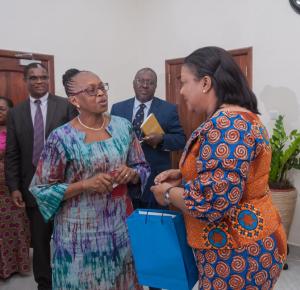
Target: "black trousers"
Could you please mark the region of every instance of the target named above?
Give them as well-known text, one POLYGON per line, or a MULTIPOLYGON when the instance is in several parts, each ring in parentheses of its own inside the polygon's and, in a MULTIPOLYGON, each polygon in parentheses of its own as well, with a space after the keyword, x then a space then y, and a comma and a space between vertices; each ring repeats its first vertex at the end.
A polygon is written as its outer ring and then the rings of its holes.
MULTIPOLYGON (((134 209, 140 208, 141 209, 168 209, 165 207, 163 207, 158 204, 159 203, 154 203, 152 202, 151 204, 140 200, 141 199, 132 199, 132 201, 134 209)), ((149 287, 149 290, 161 290, 161 288, 159 288, 149 287)))
POLYGON ((33 248, 33 272, 35 280, 38 285, 38 290, 48 290, 52 289, 52 275, 50 257, 50 245, 51 237, 53 229, 53 222, 46 223, 43 218, 38 208, 39 207, 26 207, 27 213, 30 222, 31 240, 31 244, 33 248))

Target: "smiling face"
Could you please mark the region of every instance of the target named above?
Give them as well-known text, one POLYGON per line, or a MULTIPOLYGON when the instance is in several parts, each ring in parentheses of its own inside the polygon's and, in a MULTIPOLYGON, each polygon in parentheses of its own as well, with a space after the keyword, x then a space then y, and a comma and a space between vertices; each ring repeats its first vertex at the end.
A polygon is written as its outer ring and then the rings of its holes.
POLYGON ((150 101, 154 96, 157 84, 157 78, 155 74, 152 70, 143 69, 139 71, 138 71, 133 82, 133 86, 135 93, 136 97, 140 102, 144 103, 150 101))
POLYGON ((40 98, 46 94, 48 92, 49 88, 49 78, 48 73, 46 69, 40 66, 38 67, 29 69, 26 77, 25 80, 27 87, 28 91, 33 98, 40 98))
POLYGON ((213 111, 216 105, 217 100, 213 90, 210 77, 206 76, 200 79, 198 79, 193 71, 187 66, 183 64, 181 71, 181 78, 182 86, 180 92, 184 99, 187 105, 188 110, 197 113, 195 114, 200 114, 204 113, 208 115, 213 111))
POLYGON ((83 112, 92 113, 97 114, 106 112, 108 108, 108 101, 107 92, 104 88, 103 83, 99 77, 93 73, 89 72, 81 72, 73 78, 72 85, 72 90, 74 93, 70 98, 70 102, 77 107, 83 112))

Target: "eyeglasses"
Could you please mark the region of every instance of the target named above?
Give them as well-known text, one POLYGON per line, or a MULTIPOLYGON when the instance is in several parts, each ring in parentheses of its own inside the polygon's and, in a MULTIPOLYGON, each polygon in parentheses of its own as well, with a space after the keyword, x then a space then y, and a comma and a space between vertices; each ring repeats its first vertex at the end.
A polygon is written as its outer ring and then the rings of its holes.
POLYGON ((96 96, 98 92, 98 90, 100 90, 105 93, 106 92, 109 90, 109 84, 107 83, 102 83, 97 86, 93 86, 92 88, 92 86, 78 92, 74 93, 75 95, 78 94, 83 93, 83 92, 88 94, 90 96, 96 96))
POLYGON ((157 83, 153 80, 140 79, 136 79, 136 83, 138 86, 142 86, 144 85, 149 86, 153 86, 157 83))
POLYGON ((43 81, 47 81, 49 78, 50 77, 45 75, 43 76, 31 76, 27 78, 28 80, 32 82, 36 82, 40 80, 43 81))

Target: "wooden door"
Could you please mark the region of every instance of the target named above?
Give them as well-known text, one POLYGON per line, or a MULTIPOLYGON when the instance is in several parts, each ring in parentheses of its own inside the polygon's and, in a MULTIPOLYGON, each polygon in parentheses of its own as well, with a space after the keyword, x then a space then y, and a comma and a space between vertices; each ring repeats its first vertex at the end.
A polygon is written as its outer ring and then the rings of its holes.
POLYGON ((0 95, 8 97, 13 101, 15 105, 28 97, 28 93, 26 87, 23 77, 24 67, 31 62, 40 62, 48 68, 49 76, 49 92, 54 93, 54 56, 50 55, 31 53, 15 51, 0 50, 0 95))
MULTIPOLYGON (((188 139, 191 134, 206 118, 205 114, 200 116, 194 113, 187 110, 187 107, 183 99, 180 94, 180 89, 181 85, 180 78, 181 67, 183 63, 183 58, 178 58, 165 61, 166 78, 166 100, 177 105, 177 107, 181 124, 188 139)), ((250 87, 252 87, 252 47, 247 47, 249 48, 245 48, 234 50, 229 51, 244 73, 249 83, 250 87)), ((178 168, 178 164, 182 151, 172 152, 172 168, 178 168)))

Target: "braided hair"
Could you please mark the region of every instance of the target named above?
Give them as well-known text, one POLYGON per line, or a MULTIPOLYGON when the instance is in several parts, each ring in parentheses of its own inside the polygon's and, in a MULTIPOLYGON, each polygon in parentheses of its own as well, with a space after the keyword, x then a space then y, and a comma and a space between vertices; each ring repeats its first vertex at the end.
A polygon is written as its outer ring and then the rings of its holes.
POLYGON ((63 85, 65 89, 65 91, 68 97, 72 95, 74 93, 73 89, 73 85, 74 81, 73 78, 82 71, 79 70, 74 68, 67 70, 62 77, 62 79, 63 85))

